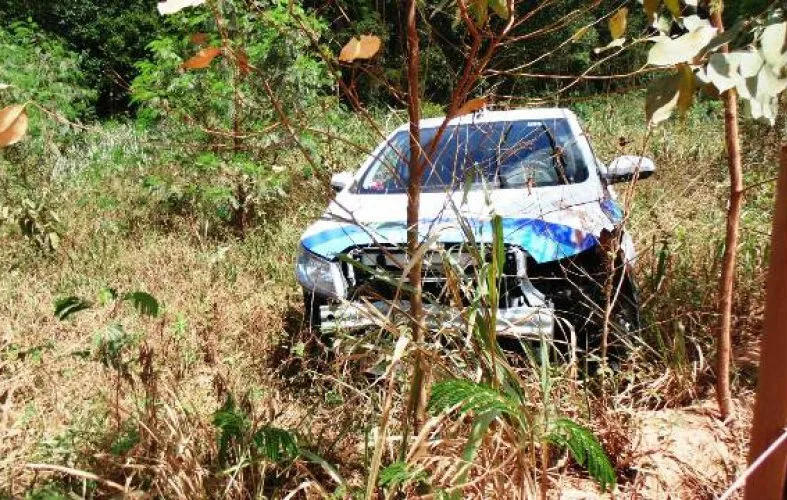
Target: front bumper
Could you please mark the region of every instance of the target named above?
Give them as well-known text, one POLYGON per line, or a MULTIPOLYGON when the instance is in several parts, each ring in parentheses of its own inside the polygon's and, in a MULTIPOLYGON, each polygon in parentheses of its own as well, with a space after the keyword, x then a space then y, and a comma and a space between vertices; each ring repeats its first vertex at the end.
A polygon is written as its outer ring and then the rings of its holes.
MULTIPOLYGON (((409 301, 399 301, 395 305, 389 302, 344 302, 320 306, 320 330, 325 333, 332 333, 373 327, 391 319, 396 322, 406 320, 409 309, 409 301)), ((521 306, 498 309, 496 330, 499 336, 526 339, 538 340, 542 339, 551 340, 554 334, 554 310, 549 307, 539 307, 521 306)), ((428 329, 435 331, 448 328, 460 328, 466 325, 461 310, 445 306, 424 304, 428 329)))

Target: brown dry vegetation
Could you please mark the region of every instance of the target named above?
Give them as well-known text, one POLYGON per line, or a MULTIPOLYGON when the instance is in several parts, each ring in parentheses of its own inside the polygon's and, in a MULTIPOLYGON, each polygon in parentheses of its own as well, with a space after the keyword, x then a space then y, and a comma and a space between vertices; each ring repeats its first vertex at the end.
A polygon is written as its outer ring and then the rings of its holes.
MULTIPOLYGON (((390 357, 391 343, 342 341, 334 348, 302 329, 301 296, 291 271, 300 232, 327 202, 326 175, 294 179, 286 197, 240 240, 205 226, 197 213, 168 213, 141 188, 142 165, 154 172, 181 171, 152 146, 143 153, 128 144, 145 143, 146 137, 120 130, 127 137, 89 159, 71 150, 72 173, 54 182, 53 202, 67 228, 61 250, 48 256, 11 229, 0 233, 0 453, 0 491, 15 497, 31 491, 72 491, 79 495, 106 497, 125 489, 164 497, 281 496, 296 490, 299 497, 342 496, 363 488, 385 387, 364 370, 390 357), (301 445, 335 465, 347 485, 343 490, 321 465, 302 459, 283 465, 232 467, 219 462, 218 432, 211 419, 230 394, 258 425, 270 424, 298 433, 301 445), (94 298, 103 287, 150 292, 164 307, 158 318, 141 317, 130 305, 100 305, 60 322, 52 315, 55 298, 70 295, 94 298), (129 368, 127 376, 99 361, 95 339, 116 323, 135 338, 119 355, 129 368), (68 473, 32 470, 29 463, 58 465, 74 469, 68 473), (79 470, 99 477, 79 478, 79 470)), ((632 498, 662 498, 667 491, 682 498, 710 498, 724 489, 742 468, 758 331, 773 184, 758 184, 747 193, 737 295, 735 395, 741 413, 731 427, 715 422, 712 405, 713 302, 723 231, 725 176, 720 109, 701 102, 684 121, 657 130, 647 147, 660 169, 657 178, 639 183, 631 224, 641 257, 638 270, 649 327, 604 396, 592 391, 592 382, 573 379, 561 365, 552 368, 553 393, 543 402, 537 373, 516 358, 535 409, 547 406, 582 421, 597 433, 617 468, 620 493, 632 498)), ((617 153, 640 151, 645 132, 639 94, 577 104, 601 158, 608 160, 617 153)), ((510 497, 512 481, 535 495, 534 469, 518 465, 502 428, 490 432, 472 469, 466 497, 510 497)), ((427 424, 428 453, 411 459, 426 470, 432 486, 449 488, 469 429, 467 422, 448 422, 444 416, 427 424)), ((777 131, 751 124, 744 137, 747 184, 756 184, 775 176, 777 131)), ((585 498, 599 491, 566 456, 558 456, 549 472, 553 498, 585 498)), ((394 436, 383 455, 385 464, 395 460, 402 402, 394 399, 394 436)), ((358 159, 344 151, 325 151, 326 163, 337 170, 358 159)), ((406 494, 420 491, 412 484, 406 494)))

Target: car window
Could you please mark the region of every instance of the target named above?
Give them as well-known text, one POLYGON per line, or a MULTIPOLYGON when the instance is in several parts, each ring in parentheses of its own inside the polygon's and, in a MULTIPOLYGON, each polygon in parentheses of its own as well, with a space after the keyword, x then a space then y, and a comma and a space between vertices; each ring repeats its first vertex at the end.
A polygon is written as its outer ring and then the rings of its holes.
MULTIPOLYGON (((584 181, 589 173, 581 152, 566 120, 548 120, 487 122, 449 126, 435 145, 436 128, 421 129, 421 143, 427 159, 421 184, 425 192, 467 188, 474 189, 485 185, 497 189, 550 186, 584 181)), ((409 132, 402 131, 395 134, 378 153, 362 177, 358 189, 359 193, 394 193, 405 192, 408 179, 409 132)))

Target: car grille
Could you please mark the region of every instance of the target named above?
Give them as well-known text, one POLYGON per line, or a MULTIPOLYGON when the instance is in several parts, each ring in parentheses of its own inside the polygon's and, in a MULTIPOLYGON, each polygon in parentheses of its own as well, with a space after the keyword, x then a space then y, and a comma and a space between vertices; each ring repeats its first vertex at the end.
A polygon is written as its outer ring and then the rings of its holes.
MULTIPOLYGON (((402 276, 403 271, 407 266, 407 256, 404 248, 375 246, 355 249, 348 253, 348 258, 343 261, 342 268, 350 290, 351 298, 367 297, 374 299, 393 299, 399 283, 407 284, 407 278, 402 276)), ((465 287, 474 285, 478 275, 476 258, 461 246, 454 245, 431 250, 425 254, 422 267, 422 285, 426 299, 431 302, 454 305, 458 298, 456 292, 449 289, 449 276, 455 276, 465 287)), ((500 293, 508 298, 514 289, 518 288, 521 280, 519 269, 523 259, 518 259, 517 250, 507 248, 500 293)), ((491 261, 491 247, 484 257, 487 262, 491 261)), ((406 296, 406 287, 403 287, 404 292, 400 293, 400 297, 406 296)), ((467 296, 460 299, 467 303, 467 296)), ((510 302, 506 299, 502 307, 510 302)))

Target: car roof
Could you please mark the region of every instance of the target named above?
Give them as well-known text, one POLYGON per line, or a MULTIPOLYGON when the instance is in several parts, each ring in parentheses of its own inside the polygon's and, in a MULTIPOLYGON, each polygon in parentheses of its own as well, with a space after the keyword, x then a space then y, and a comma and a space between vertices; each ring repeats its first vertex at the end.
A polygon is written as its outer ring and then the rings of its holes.
MULTIPOLYGON (((565 108, 555 108, 530 108, 507 110, 489 110, 483 109, 477 112, 454 118, 449 121, 449 125, 458 125, 474 123, 505 121, 534 120, 564 119, 573 118, 574 114, 569 110, 565 108)), ((445 116, 420 120, 420 128, 425 129, 439 127, 444 122, 445 116)), ((409 124, 403 124, 395 130, 398 131, 409 129, 409 124)))

